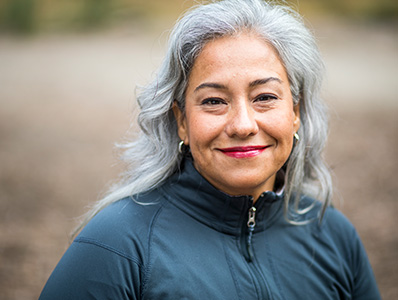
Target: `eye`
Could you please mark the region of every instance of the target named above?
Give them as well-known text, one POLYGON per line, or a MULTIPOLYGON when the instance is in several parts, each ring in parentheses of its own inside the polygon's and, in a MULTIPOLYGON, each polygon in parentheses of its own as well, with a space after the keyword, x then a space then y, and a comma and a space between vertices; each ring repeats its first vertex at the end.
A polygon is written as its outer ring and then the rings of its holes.
POLYGON ((215 105, 226 104, 226 103, 223 99, 217 98, 207 98, 202 101, 202 105, 215 105))
POLYGON ((254 99, 254 101, 265 102, 274 100, 278 99, 275 95, 269 94, 262 94, 258 96, 254 99))

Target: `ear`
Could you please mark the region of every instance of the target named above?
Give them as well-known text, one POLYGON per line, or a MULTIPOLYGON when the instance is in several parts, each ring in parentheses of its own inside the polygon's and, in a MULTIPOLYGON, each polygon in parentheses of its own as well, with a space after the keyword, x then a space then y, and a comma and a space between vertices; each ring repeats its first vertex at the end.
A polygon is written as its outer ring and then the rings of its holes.
POLYGON ((178 135, 185 145, 189 145, 188 134, 185 114, 182 112, 177 103, 177 101, 174 101, 173 104, 172 108, 175 118, 177 122, 178 130, 178 135))
POLYGON ((299 103, 293 106, 294 117, 293 124, 294 132, 297 132, 299 130, 300 126, 300 107, 299 103))

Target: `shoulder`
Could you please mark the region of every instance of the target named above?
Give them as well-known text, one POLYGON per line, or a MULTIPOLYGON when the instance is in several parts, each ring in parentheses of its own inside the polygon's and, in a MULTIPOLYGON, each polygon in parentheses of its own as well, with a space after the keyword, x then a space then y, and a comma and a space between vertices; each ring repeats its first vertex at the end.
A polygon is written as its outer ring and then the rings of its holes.
POLYGON ((348 257, 352 256, 352 252, 358 251, 358 246, 360 242, 358 234, 354 226, 345 215, 333 206, 328 206, 326 207, 323 215, 322 216, 323 203, 310 197, 306 196, 301 198, 299 208, 303 210, 307 209, 308 211, 297 219, 306 223, 302 229, 303 230, 309 230, 318 242, 324 245, 328 245, 329 248, 348 257))
POLYGON ((333 206, 326 207, 325 213, 321 221, 320 226, 321 230, 331 234, 332 235, 340 236, 344 238, 349 237, 353 237, 357 235, 357 232, 354 226, 345 215, 333 206))
POLYGON ((334 228, 343 229, 347 229, 354 230, 354 226, 352 224, 349 220, 343 213, 333 206, 328 206, 325 211, 324 218, 323 216, 322 222, 324 222, 326 226, 331 226, 332 224, 334 228))
POLYGON ((135 258, 146 252, 147 240, 153 224, 167 202, 164 197, 161 196, 158 191, 154 191, 125 198, 117 201, 104 208, 86 225, 74 241, 74 243, 87 244, 93 245, 127 258, 135 258))
POLYGON ((357 231, 351 222, 339 211, 336 208, 328 207, 325 213, 324 219, 320 226, 318 238, 324 242, 329 243, 327 248, 332 249, 339 253, 337 262, 342 265, 347 267, 350 271, 353 287, 353 298, 358 299, 380 299, 380 297, 372 269, 364 246, 357 231))
POLYGON ((305 196, 301 198, 299 205, 299 209, 308 211, 297 220, 302 221, 309 221, 313 228, 322 231, 329 231, 332 233, 339 235, 352 234, 356 232, 354 227, 347 217, 341 212, 332 205, 326 207, 323 216, 322 213, 323 207, 323 203, 320 201, 308 196, 305 196))
POLYGON ((51 275, 39 299, 127 299, 127 295, 133 299, 138 299, 141 292, 141 281, 145 274, 147 246, 147 237, 154 217, 162 208, 162 201, 152 201, 156 197, 158 197, 157 193, 149 193, 143 200, 151 200, 154 204, 140 205, 134 197, 129 197, 111 204, 98 213, 83 229, 66 252, 51 275))
MULTIPOLYGON (((341 266, 344 273, 349 271, 349 278, 356 283, 361 276, 369 282, 373 280, 373 274, 367 256, 365 248, 355 227, 345 215, 333 206, 328 206, 325 211, 323 218, 312 222, 308 224, 315 244, 320 253, 331 258, 341 266)), ((321 210, 322 204, 318 201, 313 213, 319 215, 321 210)))
POLYGON ((327 245, 328 249, 335 253, 339 253, 339 256, 353 267, 358 263, 357 258, 365 253, 365 250, 355 227, 344 214, 334 207, 330 206, 326 208, 323 218, 313 224, 313 233, 318 241, 325 245, 327 245))

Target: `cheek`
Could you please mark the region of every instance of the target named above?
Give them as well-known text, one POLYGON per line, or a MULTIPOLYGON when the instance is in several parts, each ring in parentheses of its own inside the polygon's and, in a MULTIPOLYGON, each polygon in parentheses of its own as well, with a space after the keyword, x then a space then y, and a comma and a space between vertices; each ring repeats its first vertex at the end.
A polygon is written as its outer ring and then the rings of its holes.
POLYGON ((219 125, 220 121, 216 118, 207 116, 206 114, 202 114, 193 114, 188 117, 188 137, 191 148, 201 148, 205 147, 215 139, 217 138, 222 130, 223 126, 219 125))
POLYGON ((287 111, 281 111, 281 112, 273 114, 267 117, 263 118, 264 122, 263 128, 268 128, 264 131, 268 131, 270 135, 271 135, 278 140, 290 140, 293 138, 294 130, 294 113, 287 111))

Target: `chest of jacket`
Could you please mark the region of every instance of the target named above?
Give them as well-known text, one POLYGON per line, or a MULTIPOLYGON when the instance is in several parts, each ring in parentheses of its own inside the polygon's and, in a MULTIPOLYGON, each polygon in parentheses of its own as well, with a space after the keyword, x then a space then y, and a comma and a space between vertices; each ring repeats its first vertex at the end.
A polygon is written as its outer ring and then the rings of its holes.
POLYGON ((298 294, 307 299, 339 299, 339 295, 344 295, 343 299, 349 299, 349 277, 342 278, 342 263, 335 254, 331 254, 332 249, 322 249, 314 236, 308 233, 306 228, 287 224, 281 220, 265 230, 255 231, 252 237, 253 256, 251 260, 248 258, 246 221, 242 214, 241 229, 234 234, 221 232, 193 218, 169 204, 163 210, 154 223, 149 239, 148 262, 144 271, 142 295, 144 299, 296 299, 298 294), (335 256, 336 260, 327 258, 335 256))

